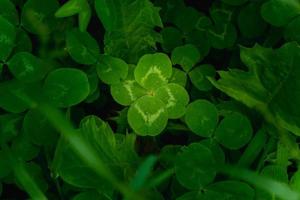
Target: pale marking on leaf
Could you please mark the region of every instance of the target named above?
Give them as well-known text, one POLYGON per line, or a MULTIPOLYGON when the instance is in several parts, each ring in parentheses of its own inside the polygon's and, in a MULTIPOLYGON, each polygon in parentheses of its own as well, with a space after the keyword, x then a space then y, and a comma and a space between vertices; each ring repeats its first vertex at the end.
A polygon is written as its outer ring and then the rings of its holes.
POLYGON ((127 80, 129 81, 124 82, 124 87, 128 92, 128 94, 131 100, 132 101, 136 99, 136 97, 133 92, 132 87, 135 81, 131 80, 127 80))
POLYGON ((20 74, 19 72, 19 76, 25 76, 29 73, 33 72, 34 71, 34 67, 33 66, 26 58, 22 57, 21 60, 24 65, 24 69, 20 74))
POLYGON ((169 87, 168 89, 166 86, 166 91, 169 97, 167 104, 167 108, 168 108, 172 107, 176 105, 176 100, 169 87))
POLYGON ((108 73, 110 72, 113 71, 111 67, 109 67, 103 72, 108 73))
POLYGON ((159 109, 156 113, 152 114, 145 113, 138 104, 135 104, 134 107, 142 117, 145 122, 150 126, 154 123, 165 110, 163 108, 159 109))
POLYGON ((33 10, 31 12, 32 16, 36 18, 38 22, 42 22, 44 20, 45 16, 43 13, 37 12, 33 10))
POLYGON ((154 65, 156 66, 153 66, 149 69, 145 75, 141 80, 141 82, 144 86, 145 81, 148 79, 151 74, 156 74, 158 77, 159 78, 164 82, 168 81, 167 80, 167 78, 163 75, 161 70, 157 67, 159 66, 154 65))
POLYGON ((1 36, 0 34, 0 43, 9 45, 12 44, 12 40, 6 35, 2 34, 1 36))

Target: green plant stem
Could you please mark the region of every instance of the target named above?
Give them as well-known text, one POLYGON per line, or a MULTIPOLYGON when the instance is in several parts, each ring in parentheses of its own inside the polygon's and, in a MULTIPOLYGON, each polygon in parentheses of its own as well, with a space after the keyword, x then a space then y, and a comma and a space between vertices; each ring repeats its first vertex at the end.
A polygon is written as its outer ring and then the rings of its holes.
POLYGON ((297 192, 292 190, 288 185, 274 180, 260 175, 255 172, 253 172, 249 170, 239 168, 232 166, 226 165, 222 165, 224 166, 220 166, 219 170, 223 173, 235 178, 245 181, 254 185, 259 188, 264 190, 268 192, 274 196, 280 199, 287 200, 299 200, 300 198, 300 194, 297 192))
POLYGON ((16 179, 17 179, 24 189, 29 195, 33 200, 47 200, 47 198, 40 189, 37 184, 28 173, 24 165, 24 162, 18 159, 17 158, 10 149, 7 149, 7 151, 9 155, 9 160, 13 169, 14 174, 16 179))

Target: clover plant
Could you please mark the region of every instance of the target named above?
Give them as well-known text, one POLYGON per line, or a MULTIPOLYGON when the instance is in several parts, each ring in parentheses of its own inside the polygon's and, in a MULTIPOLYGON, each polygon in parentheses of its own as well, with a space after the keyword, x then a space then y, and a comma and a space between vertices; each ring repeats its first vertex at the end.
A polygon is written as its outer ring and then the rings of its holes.
POLYGON ((300 125, 300 36, 300 4, 298 0, 128 0, 0 0, 0 199, 67 200, 276 200, 300 200, 300 151, 299 147, 300 125))

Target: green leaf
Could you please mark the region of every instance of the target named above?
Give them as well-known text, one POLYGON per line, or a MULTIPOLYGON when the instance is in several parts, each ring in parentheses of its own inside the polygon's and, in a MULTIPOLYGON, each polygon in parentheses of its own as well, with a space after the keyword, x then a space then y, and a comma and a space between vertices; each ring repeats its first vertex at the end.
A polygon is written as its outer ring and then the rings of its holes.
POLYGON ((176 14, 174 17, 174 22, 173 22, 177 27, 181 29, 181 31, 185 32, 187 33, 192 31, 196 26, 201 15, 200 14, 195 8, 183 6, 184 7, 179 7, 178 12, 181 14, 176 14))
POLYGON ((9 86, 4 90, 0 90, 0 97, 1 95, 0 102, 0 108, 12 113, 19 113, 23 112, 28 109, 31 105, 29 105, 27 100, 28 96, 26 95, 25 95, 28 91, 32 90, 32 85, 29 85, 21 83, 18 82, 17 84, 10 86, 9 86))
POLYGON ((189 72, 192 68, 198 62, 202 59, 202 56, 198 50, 194 45, 188 44, 183 46, 177 47, 172 51, 172 57, 171 55, 172 62, 174 65, 176 64, 180 65, 183 69, 184 71, 189 72))
POLYGON ((0 178, 3 178, 7 176, 12 172, 11 163, 9 161, 9 156, 6 150, 2 150, 1 148, 0 153, 0 178))
POLYGON ((243 4, 247 2, 249 0, 221 0, 225 3, 233 6, 238 6, 243 4))
POLYGON ((261 174, 265 176, 281 182, 284 183, 288 183, 289 177, 288 179, 287 169, 284 167, 277 165, 268 165, 262 169, 261 174))
POLYGON ((12 24, 14 25, 18 25, 19 21, 18 13, 14 4, 9 0, 1 0, 0 3, 0 16, 1 16, 7 20, 12 24))
POLYGON ((23 9, 22 7, 21 22, 22 26, 28 31, 34 34, 42 35, 43 36, 47 35, 56 28, 57 22, 54 16, 55 11, 59 8, 59 4, 57 0, 48 0, 43 3, 42 3, 38 0, 28 0, 24 5, 23 9))
POLYGON ((208 37, 211 43, 212 47, 216 48, 217 49, 221 49, 228 48, 232 47, 235 43, 237 38, 237 33, 236 29, 233 24, 229 23, 225 23, 227 24, 219 24, 209 29, 208 33, 208 37))
POLYGON ((0 61, 5 61, 8 57, 13 49, 16 37, 16 30, 14 26, 8 21, 0 15, 0 47, 1 45, 0 54, 0 61))
POLYGON ((177 157, 178 152, 180 152, 181 148, 181 146, 179 145, 167 145, 162 148, 161 149, 159 156, 159 158, 160 164, 161 164, 166 168, 173 168, 175 165, 175 161, 177 157))
POLYGON ((10 142, 19 134, 20 130, 20 125, 23 118, 21 115, 17 114, 3 114, 5 115, 0 115, 0 145, 3 145, 8 143, 9 142, 10 142))
POLYGON ((205 191, 202 198, 207 200, 212 199, 225 200, 229 199, 240 200, 253 200, 255 196, 255 192, 254 189, 244 182, 232 180, 226 180, 228 181, 223 181, 214 183, 205 188, 206 192, 205 191))
POLYGON ((97 177, 96 173, 83 163, 80 158, 75 154, 68 143, 61 138, 56 149, 55 156, 53 162, 52 170, 56 177, 60 176, 65 182, 74 186, 84 188, 96 188, 103 191, 107 190, 111 190, 111 186, 106 183, 103 179, 97 177))
POLYGON ((194 30, 186 34, 186 39, 185 37, 186 43, 191 44, 197 47, 199 52, 200 52, 201 57, 201 61, 205 56, 207 56, 209 52, 211 47, 211 43, 208 37, 208 35, 207 31, 208 27, 204 27, 199 30, 194 30))
POLYGON ((105 53, 109 55, 123 59, 128 63, 136 63, 137 61, 143 54, 151 52, 156 48, 156 43, 160 39, 158 35, 154 30, 154 26, 162 27, 162 23, 159 14, 159 9, 153 6, 153 4, 148 0, 95 0, 95 8, 98 16, 106 30, 104 44, 105 42, 105 53))
POLYGON ((127 77, 128 73, 128 64, 121 59, 106 55, 104 55, 100 57, 99 61, 96 66, 98 75, 101 80, 105 83, 110 85, 119 83, 127 77))
POLYGON ((135 79, 140 85, 146 89, 148 89, 152 90, 164 85, 167 83, 169 78, 171 78, 172 74, 172 64, 169 58, 166 54, 160 53, 157 53, 153 54, 147 54, 140 58, 140 59, 135 69, 134 73, 135 79))
POLYGON ((51 66, 50 66, 42 60, 29 53, 25 52, 21 52, 16 54, 9 60, 8 65, 9 69, 11 72, 15 77, 17 79, 23 82, 34 82, 41 81, 46 75, 50 69, 51 66))
POLYGON ((14 49, 13 53, 26 52, 31 52, 32 50, 32 43, 30 38, 28 34, 22 28, 18 28, 17 31, 16 40, 14 49))
POLYGON ((78 63, 86 65, 95 64, 98 60, 100 56, 100 50, 97 42, 89 33, 84 31, 84 32, 79 31, 79 29, 74 29, 72 30, 67 32, 66 37, 66 46, 69 53, 73 60, 77 62, 78 63))
POLYGON ((36 157, 39 153, 40 149, 30 141, 30 138, 29 138, 23 133, 17 136, 12 142, 11 148, 15 155, 18 155, 18 158, 25 161, 29 161, 36 157))
POLYGON ((91 9, 87 0, 70 0, 66 3, 56 11, 55 16, 59 18, 72 16, 76 14, 78 14, 79 22, 79 28, 81 32, 87 31, 86 30, 88 25, 91 18, 91 9))
POLYGON ((120 83, 112 85, 111 86, 111 94, 114 100, 118 103, 122 105, 127 106, 133 103, 138 98, 147 94, 147 91, 143 88, 134 80, 125 80, 120 83))
POLYGON ((185 88, 179 85, 174 83, 170 83, 170 84, 160 87, 154 92, 155 96, 162 100, 165 103, 168 114, 168 117, 172 119, 176 119, 182 117, 185 113, 186 107, 189 101, 189 95, 185 89, 185 88))
POLYGON ((140 98, 133 103, 130 107, 128 111, 128 122, 129 124, 136 134, 143 136, 155 136, 159 134, 163 131, 167 124, 168 120, 168 113, 165 107, 165 105, 159 98, 147 95, 140 98))
POLYGON ((295 17, 286 27, 284 34, 285 39, 289 41, 295 41, 300 42, 300 38, 299 33, 300 35, 300 29, 298 28, 300 24, 300 15, 299 17, 295 17))
POLYGON ((185 115, 185 121, 187 125, 191 130, 193 132, 198 135, 205 137, 211 137, 217 125, 218 121, 218 113, 217 109, 215 105, 206 100, 196 100, 188 105, 185 115))
POLYGON ((229 200, 227 199, 234 200, 253 200, 255 196, 255 192, 253 188, 252 188, 247 184, 243 182, 232 180, 226 180, 228 181, 223 181, 214 183, 205 188, 204 192, 195 191, 189 192, 185 194, 177 199, 175 200, 229 200))
POLYGON ((70 0, 64 4, 56 11, 55 16, 56 17, 68 17, 77 14, 81 11, 81 7, 83 3, 81 3, 86 1, 84 0, 70 0))
POLYGON ((212 89, 213 87, 213 86, 207 77, 215 77, 216 73, 214 66, 208 64, 204 64, 196 67, 188 73, 189 76, 193 85, 199 90, 202 91, 208 91, 212 89))
POLYGON ((99 191, 92 190, 90 191, 88 191, 82 192, 78 194, 74 197, 73 196, 72 200, 92 200, 90 199, 97 200, 111 200, 111 198, 106 196, 107 195, 97 192, 99 191))
POLYGON ((261 5, 260 3, 249 3, 249 4, 242 8, 238 16, 238 22, 239 30, 241 31, 242 35, 248 38, 253 38, 258 37, 263 35, 267 28, 267 23, 265 22, 260 14, 257 14, 257 10, 259 10, 261 5))
POLYGON ((211 150, 214 156, 215 160, 218 164, 224 164, 225 162, 225 156, 224 152, 220 146, 215 140, 216 139, 204 139, 199 142, 199 144, 201 144, 205 146, 211 150))
POLYGON ((232 113, 228 115, 220 122, 220 123, 216 130, 215 135, 216 140, 225 147, 229 149, 238 149, 242 147, 247 144, 250 140, 252 136, 252 127, 250 122, 244 115, 237 113, 232 113))
POLYGON ((161 32, 162 36, 162 47, 164 51, 169 53, 175 48, 178 46, 181 46, 183 43, 182 39, 183 35, 182 34, 179 30, 174 27, 165 27, 167 28, 163 28, 161 32))
POLYGON ((300 177, 299 168, 293 175, 290 180, 290 183, 289 183, 292 189, 293 189, 298 192, 300 192, 300 177))
POLYGON ((300 15, 300 2, 297 0, 287 0, 289 1, 283 0, 270 0, 263 4, 261 8, 261 14, 264 19, 265 20, 272 25, 280 27, 285 25, 298 15, 300 15))
MULTIPOLYGON (((48 184, 43 176, 44 175, 42 170, 40 166, 37 164, 33 162, 28 162, 30 163, 26 163, 24 166, 25 169, 30 176, 38 186, 40 190, 44 192, 47 191, 48 187, 48 184)), ((25 188, 23 187, 21 182, 18 181, 20 180, 16 180, 16 184, 23 190, 25 190, 25 188)))
POLYGON ((92 16, 92 12, 89 4, 88 1, 84 1, 86 2, 83 6, 82 10, 79 14, 79 30, 82 31, 82 32, 87 30, 88 26, 92 16))
POLYGON ((81 70, 69 68, 60 68, 62 69, 57 69, 51 72, 47 77, 44 84, 44 90, 46 97, 50 100, 53 105, 60 107, 67 107, 75 105, 81 102, 88 96, 89 92, 89 83, 87 75, 83 72, 81 70))
POLYGON ((299 109, 300 95, 297 91, 300 86, 300 80, 297 78, 300 74, 300 70, 297 64, 300 57, 299 51, 300 47, 295 43, 288 43, 276 50, 274 50, 257 45, 252 48, 241 48, 241 58, 244 64, 248 67, 249 71, 247 72, 239 70, 221 71, 219 73, 222 78, 218 81, 212 81, 216 87, 230 96, 252 108, 255 108, 260 111, 269 122, 286 129, 297 135, 300 135, 300 114, 299 109))
POLYGON ((173 72, 172 76, 169 81, 169 83, 175 83, 181 85, 183 87, 185 87, 187 82, 187 74, 183 71, 179 69, 175 68, 173 68, 173 72))
POLYGON ((91 69, 87 71, 87 74, 89 82, 90 91, 89 95, 91 95, 95 93, 95 92, 99 92, 100 91, 99 88, 99 79, 95 68, 93 67, 91 67, 91 69))
POLYGON ((130 187, 137 191, 138 190, 140 190, 145 184, 156 163, 157 159, 157 157, 153 156, 148 156, 145 160, 139 167, 136 172, 135 176, 133 178, 130 183, 130 187))
POLYGON ((254 162, 257 158, 261 152, 265 147, 267 140, 267 135, 265 130, 264 129, 260 129, 255 135, 243 153, 238 162, 238 165, 242 167, 250 167, 254 162))
MULTIPOLYGON (((128 173, 133 169, 131 169, 138 160, 136 153, 133 151, 135 142, 135 136, 133 135, 120 136, 114 134, 108 124, 96 116, 87 116, 80 122, 80 128, 77 133, 80 139, 86 142, 92 148, 96 151, 97 155, 111 170, 117 177, 122 178, 128 173)), ((108 192, 113 190, 111 185, 101 178, 98 178, 94 171, 87 165, 76 155, 67 141, 61 138, 57 147, 53 164, 53 169, 56 176, 60 176, 66 182, 74 186, 85 188, 94 188, 100 191, 108 192)), ((81 147, 77 148, 81 150, 81 147)))
POLYGON ((216 163, 213 154, 210 149, 203 145, 198 143, 193 143, 183 149, 183 151, 177 156, 176 161, 175 167, 176 175, 177 180, 185 187, 192 190, 195 189, 200 189, 204 187, 213 181, 216 175, 215 167, 216 163))
POLYGON ((58 133, 57 132, 47 119, 38 110, 34 110, 32 109, 27 112, 24 118, 23 124, 24 134, 29 137, 30 141, 35 144, 38 145, 46 145, 44 146, 50 145, 54 145, 57 141, 58 137, 58 133))

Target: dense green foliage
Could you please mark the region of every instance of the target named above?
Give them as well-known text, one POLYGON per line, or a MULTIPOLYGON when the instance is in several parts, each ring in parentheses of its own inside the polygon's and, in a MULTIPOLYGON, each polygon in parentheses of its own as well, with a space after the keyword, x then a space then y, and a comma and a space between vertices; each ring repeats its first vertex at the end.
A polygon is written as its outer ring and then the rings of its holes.
POLYGON ((293 0, 102 0, 0 0, 0 199, 68 200, 222 200, 300 200, 300 96, 300 1, 293 0))

